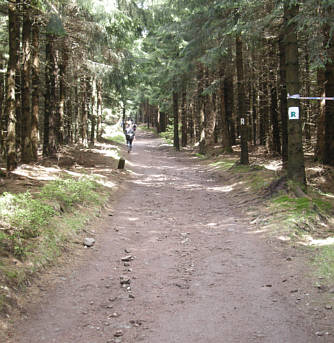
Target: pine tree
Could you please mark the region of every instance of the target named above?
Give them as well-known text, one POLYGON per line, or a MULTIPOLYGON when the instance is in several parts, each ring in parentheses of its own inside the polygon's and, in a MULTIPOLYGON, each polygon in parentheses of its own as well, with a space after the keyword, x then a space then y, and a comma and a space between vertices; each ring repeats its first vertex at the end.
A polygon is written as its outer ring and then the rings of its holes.
MULTIPOLYGON (((286 77, 287 93, 292 95, 295 94, 299 94, 300 90, 299 75, 298 52, 298 45, 296 27, 293 20, 299 12, 299 7, 291 1, 285 4, 284 11, 286 26, 285 37, 286 45, 285 49, 286 77)), ((306 181, 304 161, 304 156, 302 142, 302 121, 301 119, 302 115, 300 108, 299 100, 295 99, 289 99, 288 102, 289 111, 293 110, 290 108, 299 108, 299 119, 292 119, 288 120, 288 163, 287 168, 288 174, 288 178, 302 185, 306 185, 306 181)), ((296 115, 294 112, 291 117, 296 115)))

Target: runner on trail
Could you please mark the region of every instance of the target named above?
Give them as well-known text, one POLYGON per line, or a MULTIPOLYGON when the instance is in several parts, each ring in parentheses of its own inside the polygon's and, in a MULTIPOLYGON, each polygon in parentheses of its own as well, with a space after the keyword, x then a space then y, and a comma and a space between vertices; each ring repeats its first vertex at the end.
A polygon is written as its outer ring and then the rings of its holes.
POLYGON ((125 133, 128 150, 128 153, 130 153, 132 149, 132 143, 134 139, 136 127, 130 123, 127 123, 127 125, 125 129, 125 133))

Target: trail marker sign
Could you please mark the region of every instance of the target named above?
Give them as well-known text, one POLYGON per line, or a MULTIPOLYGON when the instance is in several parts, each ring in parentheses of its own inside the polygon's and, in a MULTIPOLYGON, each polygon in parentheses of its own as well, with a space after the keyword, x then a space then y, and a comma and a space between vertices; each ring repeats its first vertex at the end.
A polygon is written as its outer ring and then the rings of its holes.
POLYGON ((289 107, 288 113, 289 115, 289 120, 294 120, 299 119, 299 107, 289 107))
POLYGON ((241 125, 245 125, 245 118, 241 118, 241 125))

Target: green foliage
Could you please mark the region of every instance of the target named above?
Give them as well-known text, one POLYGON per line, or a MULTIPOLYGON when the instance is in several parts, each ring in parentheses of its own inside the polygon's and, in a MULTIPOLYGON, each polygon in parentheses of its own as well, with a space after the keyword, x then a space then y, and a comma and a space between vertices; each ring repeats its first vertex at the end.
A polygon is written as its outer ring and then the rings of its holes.
POLYGON ((166 129, 166 132, 162 132, 161 131, 160 136, 165 139, 168 144, 173 144, 174 130, 174 126, 171 124, 169 124, 166 129))
MULTIPOLYGON (((123 129, 121 125, 121 121, 120 120, 115 124, 106 126, 104 135, 102 136, 106 139, 117 143, 122 144, 126 143, 125 136, 123 132, 123 129)), ((115 152, 115 158, 117 158, 118 159, 120 157, 118 152, 119 151, 115 152)))
POLYGON ((325 229, 326 225, 322 225, 328 220, 326 218, 331 215, 332 210, 332 206, 329 202, 319 198, 295 198, 288 195, 281 195, 271 201, 270 210, 278 214, 272 217, 273 222, 279 220, 279 226, 285 230, 288 230, 290 237, 294 239, 297 237, 300 239, 307 235, 317 234, 318 231, 323 233, 325 229))
POLYGON ((33 199, 30 193, 26 191, 26 193, 15 195, 8 193, 3 194, 0 199, 0 217, 2 221, 7 221, 12 226, 16 228, 14 235, 16 234, 20 237, 24 238, 35 237, 39 232, 39 228, 44 225, 48 224, 48 219, 56 213, 51 206, 41 203, 38 199, 33 199))
POLYGON ((0 249, 4 249, 9 251, 17 257, 23 258, 31 249, 31 239, 39 237, 45 233, 53 218, 65 211, 73 211, 75 205, 82 205, 90 203, 99 204, 102 200, 100 195, 101 187, 97 182, 87 177, 78 180, 72 179, 64 179, 53 181, 43 187, 39 195, 33 196, 28 192, 21 194, 4 193, 0 198, 0 220, 5 229, 0 232, 0 249))
POLYGON ((221 160, 210 164, 210 166, 212 166, 220 169, 225 171, 231 168, 235 163, 235 161, 233 160, 221 160))
POLYGON ((125 138, 124 134, 113 134, 111 135, 105 136, 105 138, 113 142, 120 144, 124 144, 126 141, 125 142, 125 138))
POLYGON ((46 27, 46 31, 48 35, 62 36, 66 35, 66 32, 63 24, 62 21, 58 15, 54 14, 52 14, 46 27))
POLYGON ((208 158, 209 157, 200 153, 196 153, 195 156, 201 159, 203 159, 203 160, 208 158))
POLYGON ((329 212, 332 208, 332 205, 327 201, 321 199, 299 198, 292 198, 287 195, 284 195, 272 200, 272 202, 278 206, 283 209, 287 209, 292 212, 297 216, 303 215, 307 216, 311 216, 315 215, 315 209, 318 209, 325 214, 329 212))
POLYGON ((83 204, 91 202, 98 201, 98 194, 95 193, 99 186, 94 180, 88 178, 84 178, 77 180, 69 178, 67 179, 62 179, 54 181, 50 183, 43 187, 40 195, 42 199, 46 199, 56 201, 67 208, 76 204, 83 204))
POLYGON ((328 245, 330 246, 325 246, 318 249, 318 251, 317 255, 315 259, 315 264, 317 267, 317 272, 320 276, 329 280, 332 282, 334 279, 334 245, 328 245))

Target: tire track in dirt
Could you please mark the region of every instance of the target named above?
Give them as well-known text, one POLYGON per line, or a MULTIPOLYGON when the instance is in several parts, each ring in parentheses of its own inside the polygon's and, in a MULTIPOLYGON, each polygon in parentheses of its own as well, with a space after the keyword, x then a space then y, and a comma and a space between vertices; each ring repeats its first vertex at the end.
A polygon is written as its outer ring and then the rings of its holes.
POLYGON ((77 265, 64 272, 62 278, 41 297, 40 301, 31 304, 23 318, 15 323, 16 331, 12 341, 16 343, 68 342, 107 343, 117 342, 178 343, 214 342, 229 343, 263 342, 276 343, 330 342, 330 337, 316 337, 309 319, 295 305, 290 291, 295 287, 293 281, 281 282, 292 274, 281 254, 271 249, 249 224, 249 219, 243 215, 232 193, 227 192, 214 173, 188 156, 174 153, 167 147, 161 146, 159 140, 148 134, 140 133, 127 162, 134 174, 128 181, 123 193, 113 204, 113 216, 106 215, 96 224, 96 244, 77 265), (120 276, 130 279, 131 284, 120 285, 120 276), (130 254, 135 258, 129 262, 120 261, 122 257, 130 254))

